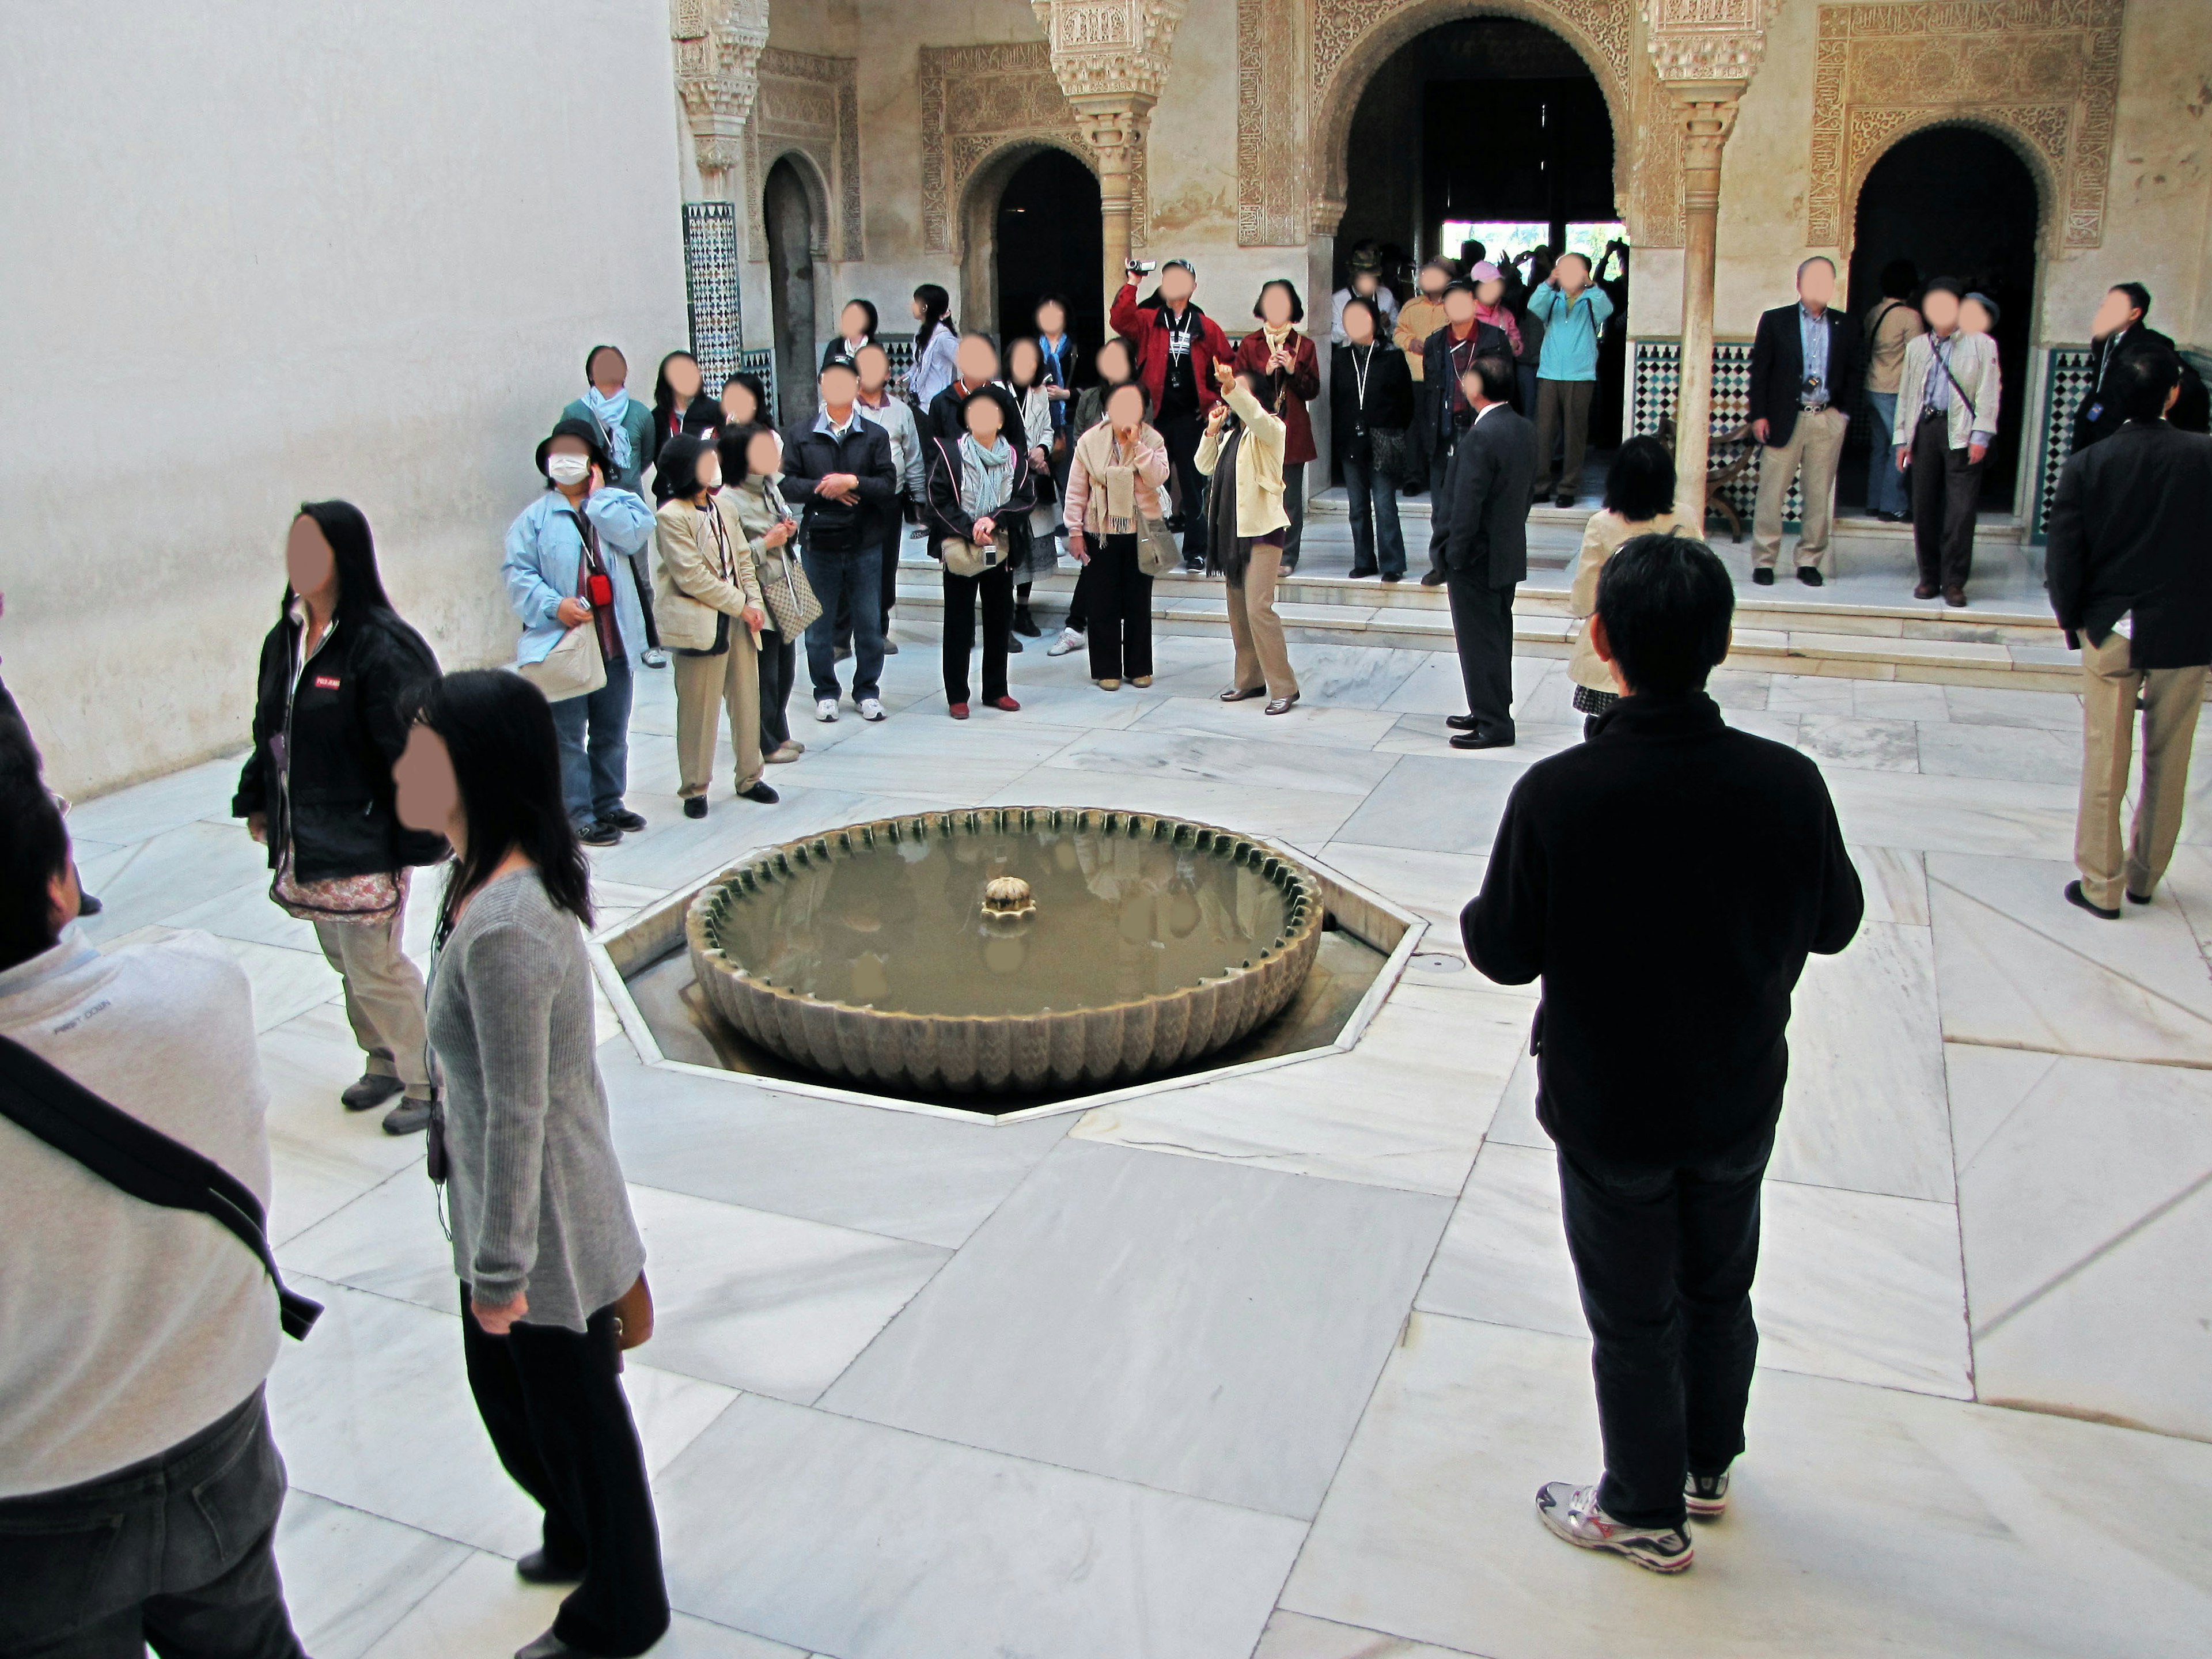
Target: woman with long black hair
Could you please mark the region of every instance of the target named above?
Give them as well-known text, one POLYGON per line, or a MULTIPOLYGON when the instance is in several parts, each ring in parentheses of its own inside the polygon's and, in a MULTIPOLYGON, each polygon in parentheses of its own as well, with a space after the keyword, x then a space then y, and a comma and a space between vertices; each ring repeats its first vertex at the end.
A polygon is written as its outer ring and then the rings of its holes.
MULTIPOLYGON (((766 387, 757 376, 741 372, 727 377, 720 392, 720 417, 717 423, 717 433, 723 434, 750 425, 771 423, 766 387)), ((725 473, 733 471, 726 454, 725 473)))
POLYGON ((653 1645, 670 1623, 656 1523, 642 1452, 620 1380, 621 1351, 650 1330, 643 1249, 613 1146, 606 1092, 594 1059, 593 980, 582 936, 592 920, 588 866, 564 805, 553 720, 542 694, 518 675, 474 670, 443 680, 423 704, 396 772, 400 819, 420 833, 442 832, 455 849, 434 933, 428 1008, 429 1040, 446 1080, 442 1142, 467 1378, 501 1465, 544 1512, 541 1547, 516 1563, 525 1582, 574 1584, 550 1629, 524 1651, 634 1656, 653 1645))
POLYGON ((252 750, 240 775, 231 810, 268 848, 271 900, 294 917, 311 921, 326 958, 343 980, 347 1017, 365 1057, 364 1074, 340 1093, 347 1110, 368 1110, 401 1096, 382 1123, 394 1135, 422 1130, 429 1119, 434 1086, 424 1060, 423 981, 401 947, 410 866, 438 863, 447 850, 439 835, 410 832, 395 815, 392 766, 404 750, 411 709, 440 671, 428 645, 392 611, 380 580, 368 520, 355 506, 334 501, 303 504, 287 536, 287 587, 259 657, 252 750))
POLYGON ((924 283, 914 289, 910 308, 918 325, 915 343, 913 362, 907 377, 908 391, 918 408, 927 413, 933 399, 957 377, 956 355, 960 335, 949 317, 950 299, 945 289, 935 283, 924 283))

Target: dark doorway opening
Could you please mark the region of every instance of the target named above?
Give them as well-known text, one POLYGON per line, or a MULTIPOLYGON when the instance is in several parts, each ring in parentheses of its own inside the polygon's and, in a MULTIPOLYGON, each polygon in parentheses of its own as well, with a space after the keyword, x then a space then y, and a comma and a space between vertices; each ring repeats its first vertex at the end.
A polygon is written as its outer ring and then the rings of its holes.
MULTIPOLYGON (((1984 471, 1983 507, 1989 510, 2009 511, 2015 499, 2022 436, 2020 421, 2028 397, 2027 373, 2036 276, 2039 201, 2035 181, 2027 167, 2005 142, 1972 127, 1937 126, 1906 137, 1882 155, 1871 170, 1859 195, 1848 289, 1853 321, 1863 330, 1865 318, 1881 304, 1879 274, 1892 259, 1911 259, 1923 280, 1948 275, 1996 301, 2002 313, 1996 330, 2002 386, 1996 438, 1984 471)), ((1863 502, 1868 422, 1855 419, 1848 447, 1860 458, 1844 465, 1840 487, 1854 506, 1863 502)))
POLYGON ((1068 302, 1068 325, 1085 369, 1103 338, 1105 318, 1102 286, 1103 236, 1099 188, 1096 178, 1083 162, 1062 149, 1047 148, 1020 163, 1004 185, 996 210, 994 241, 994 307, 1000 339, 1035 331, 1035 310, 1042 295, 1057 293, 1068 302))
POLYGON ((763 212, 768 240, 778 419, 786 426, 811 421, 817 410, 817 378, 814 355, 816 321, 815 278, 811 258, 811 203, 793 162, 785 157, 773 165, 764 185, 763 212))

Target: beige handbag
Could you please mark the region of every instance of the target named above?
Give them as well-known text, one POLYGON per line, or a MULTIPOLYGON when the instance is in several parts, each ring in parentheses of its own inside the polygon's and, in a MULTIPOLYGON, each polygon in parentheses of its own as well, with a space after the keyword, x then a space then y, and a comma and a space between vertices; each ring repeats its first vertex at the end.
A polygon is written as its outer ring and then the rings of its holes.
POLYGON ((1158 577, 1179 568, 1182 562, 1181 551, 1172 533, 1161 518, 1139 514, 1137 560, 1139 570, 1147 576, 1158 577))
POLYGON ((972 580, 1005 562, 1008 556, 1008 532, 999 531, 989 544, 981 544, 955 538, 946 538, 940 545, 943 566, 947 573, 972 580))
POLYGON ((607 684, 606 668, 594 624, 589 620, 567 630, 542 661, 516 665, 520 675, 539 689, 550 704, 595 692, 607 684))

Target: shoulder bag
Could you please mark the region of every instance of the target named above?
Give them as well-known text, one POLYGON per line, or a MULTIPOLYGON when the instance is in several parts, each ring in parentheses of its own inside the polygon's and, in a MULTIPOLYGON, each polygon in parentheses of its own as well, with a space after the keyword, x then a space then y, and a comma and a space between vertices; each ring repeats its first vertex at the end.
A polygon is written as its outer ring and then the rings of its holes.
POLYGON ((941 544, 941 558, 946 573, 973 580, 1005 562, 1008 556, 1008 533, 1001 529, 988 543, 981 544, 947 536, 941 544))
MULTIPOLYGON (((608 681, 595 618, 589 619, 568 629, 541 660, 516 665, 519 672, 538 688, 550 704, 602 690, 608 681)), ((613 604, 612 585, 598 557, 594 537, 586 519, 572 510, 567 514, 577 525, 582 548, 577 588, 595 608, 613 604)))
MULTIPOLYGON (((792 544, 788 540, 779 548, 767 550, 765 557, 774 560, 776 568, 760 568, 763 598, 776 632, 787 640, 796 640, 823 612, 792 544)), ((789 520, 793 517, 775 486, 770 483, 765 494, 780 519, 789 520)))
POLYGON ((0 1036, 0 1115, 129 1195, 162 1207, 202 1212, 221 1224, 260 1261, 278 1296, 282 1328, 294 1340, 303 1340, 322 1311, 322 1305, 284 1286, 266 1236, 264 1211, 252 1191, 216 1162, 107 1102, 24 1045, 0 1036))

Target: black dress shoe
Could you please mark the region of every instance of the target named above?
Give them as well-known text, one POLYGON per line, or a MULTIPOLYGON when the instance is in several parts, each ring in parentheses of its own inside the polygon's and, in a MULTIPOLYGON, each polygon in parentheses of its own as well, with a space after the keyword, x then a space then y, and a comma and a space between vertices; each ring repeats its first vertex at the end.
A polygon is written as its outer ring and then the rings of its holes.
POLYGON ((2122 913, 2118 908, 2106 908, 2100 906, 2088 900, 2079 880, 2067 884, 2063 895, 2068 902, 2103 920, 2112 921, 2118 920, 2122 913))
POLYGON ((1511 732, 1482 729, 1456 732, 1448 740, 1452 748, 1462 750, 1492 750, 1514 746, 1516 739, 1511 732))
POLYGON ((1403 580, 1404 572, 1395 572, 1394 573, 1384 573, 1380 579, 1384 584, 1395 584, 1403 580))
POLYGON ((1468 732, 1479 729, 1480 723, 1474 716, 1470 714, 1446 715, 1445 725, 1453 731, 1468 732))
POLYGON ((2124 891, 2124 897, 2129 902, 2141 906, 2148 906, 2153 902, 2153 896, 2148 895, 2139 895, 2130 890, 2124 891))
POLYGON ((1754 585, 1765 586, 1774 585, 1774 572, 1769 568, 1759 567, 1753 568, 1752 580, 1754 585))
POLYGON ((580 1583, 585 1576, 582 1566, 568 1567, 550 1559, 544 1549, 540 1548, 524 1556, 516 1562, 515 1571, 518 1577, 532 1584, 559 1584, 580 1583))
POLYGON ((80 890, 78 913, 79 917, 91 917, 100 915, 105 908, 102 902, 97 896, 80 890))
POLYGON ((1444 572, 1432 568, 1419 577, 1420 584, 1425 586, 1442 586, 1445 580, 1444 572))
POLYGON ((1947 606, 1953 608, 1966 608, 1968 602, 1963 586, 1947 586, 1943 591, 1943 599, 1947 606))
POLYGON ((514 1659, 587 1659, 586 1650, 575 1648, 561 1638, 550 1628, 515 1652, 514 1659))
POLYGON ((625 832, 639 832, 647 828, 647 820, 638 814, 626 808, 619 807, 613 811, 601 815, 601 821, 625 832))
POLYGON ((1553 505, 1559 508, 1570 508, 1575 506, 1577 498, 1571 494, 1561 492, 1556 495, 1553 505))
POLYGON ((578 839, 582 844, 591 847, 609 847, 618 844, 623 838, 623 831, 611 823, 602 820, 596 820, 578 828, 578 839))
POLYGON ((1347 572, 1349 578, 1354 580, 1376 577, 1378 574, 1377 568, 1370 566, 1362 568, 1355 566, 1347 572))
POLYGON ((738 792, 739 798, 764 805, 775 804, 780 800, 780 793, 763 780, 757 780, 753 784, 738 792))
POLYGON ((1798 580, 1806 586, 1818 587, 1824 585, 1824 579, 1820 570, 1814 566, 1799 566, 1796 573, 1798 580))
POLYGON ((683 803, 683 813, 687 819, 704 819, 708 814, 708 800, 704 795, 685 798, 683 803))

